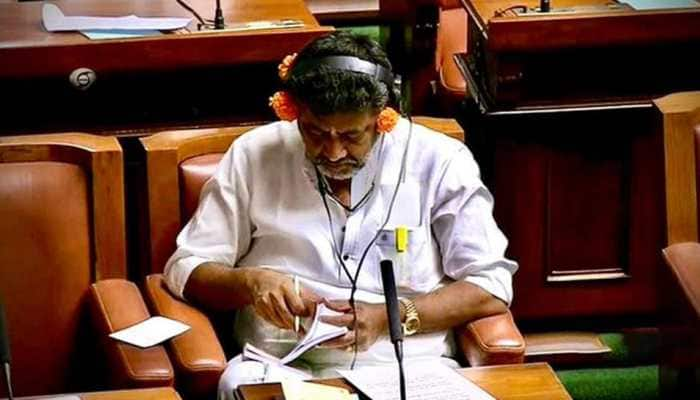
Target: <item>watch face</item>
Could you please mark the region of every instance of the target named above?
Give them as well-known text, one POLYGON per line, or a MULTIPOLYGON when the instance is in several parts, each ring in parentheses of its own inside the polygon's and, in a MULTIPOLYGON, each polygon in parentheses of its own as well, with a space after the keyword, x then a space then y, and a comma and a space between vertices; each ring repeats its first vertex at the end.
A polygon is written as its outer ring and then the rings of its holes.
POLYGON ((416 333, 419 327, 419 320, 416 318, 410 318, 406 320, 405 325, 405 329, 407 334, 411 334, 416 333))

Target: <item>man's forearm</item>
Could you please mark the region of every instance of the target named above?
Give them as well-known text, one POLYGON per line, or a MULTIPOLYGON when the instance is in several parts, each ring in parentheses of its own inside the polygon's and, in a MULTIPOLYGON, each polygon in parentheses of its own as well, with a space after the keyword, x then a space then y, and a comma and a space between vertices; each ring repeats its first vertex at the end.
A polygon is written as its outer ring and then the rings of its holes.
POLYGON ((508 309, 505 303, 476 285, 463 281, 456 281, 436 291, 418 297, 413 300, 416 305, 421 322, 420 332, 428 332, 446 330, 466 322, 504 312, 508 309))
POLYGON ((249 268, 234 268, 222 264, 209 262, 199 265, 190 275, 184 290, 184 296, 187 300, 210 309, 219 310, 228 310, 241 308, 251 303, 250 295, 247 284, 249 268))

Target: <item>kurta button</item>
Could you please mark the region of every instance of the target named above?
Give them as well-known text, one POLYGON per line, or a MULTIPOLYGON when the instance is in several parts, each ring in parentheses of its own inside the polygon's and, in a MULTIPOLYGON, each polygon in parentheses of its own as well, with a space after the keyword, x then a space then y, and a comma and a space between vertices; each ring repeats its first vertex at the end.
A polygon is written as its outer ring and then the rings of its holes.
POLYGON ((347 260, 351 257, 347 254, 343 255, 343 260, 347 260))

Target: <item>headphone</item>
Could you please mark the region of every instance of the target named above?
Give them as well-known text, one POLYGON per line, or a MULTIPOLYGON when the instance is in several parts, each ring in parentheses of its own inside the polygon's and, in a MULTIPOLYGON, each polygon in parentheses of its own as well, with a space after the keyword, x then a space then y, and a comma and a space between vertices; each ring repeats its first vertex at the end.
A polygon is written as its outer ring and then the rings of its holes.
POLYGON ((385 85, 388 91, 389 103, 393 106, 403 115, 402 92, 401 88, 402 84, 401 76, 393 74, 390 68, 377 64, 352 56, 325 56, 327 57, 314 58, 303 61, 293 67, 294 72, 302 74, 308 71, 317 69, 321 66, 326 66, 338 70, 362 73, 370 76, 385 85))

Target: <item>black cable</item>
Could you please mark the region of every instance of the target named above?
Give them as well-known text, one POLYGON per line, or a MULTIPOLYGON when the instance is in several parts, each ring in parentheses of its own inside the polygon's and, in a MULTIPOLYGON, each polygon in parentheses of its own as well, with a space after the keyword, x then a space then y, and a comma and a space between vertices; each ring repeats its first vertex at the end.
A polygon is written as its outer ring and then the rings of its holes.
MULTIPOLYGON (((351 291, 349 303, 353 313, 353 329, 357 334, 357 317, 355 303, 355 294, 357 290, 357 280, 362 267, 370 248, 372 247, 389 221, 398 192, 399 186, 405 175, 406 160, 410 143, 412 137, 413 123, 410 113, 407 117, 409 121, 409 134, 402 158, 402 166, 396 183, 387 214, 384 221, 364 250, 358 264, 356 272, 353 277, 340 255, 335 237, 331 213, 327 203, 326 197, 325 184, 319 179, 322 179, 320 172, 315 166, 320 192, 328 218, 334 252, 338 261, 349 280, 351 284, 351 291)), ((353 346, 353 358, 350 369, 354 369, 357 358, 358 350, 356 337, 353 346)))
POLYGON ((176 0, 177 3, 188 11, 195 16, 195 18, 199 21, 199 25, 205 26, 208 25, 202 17, 190 6, 183 1, 185 0, 176 0))

